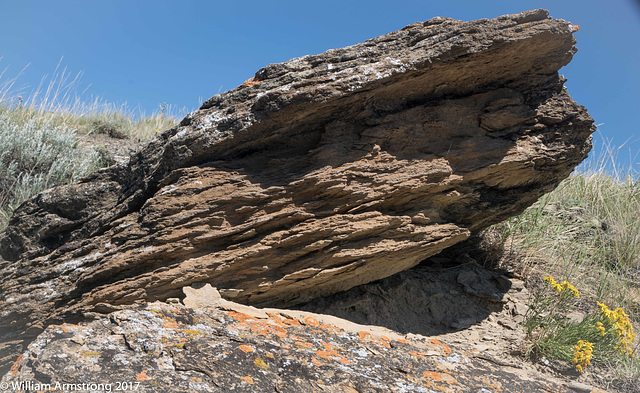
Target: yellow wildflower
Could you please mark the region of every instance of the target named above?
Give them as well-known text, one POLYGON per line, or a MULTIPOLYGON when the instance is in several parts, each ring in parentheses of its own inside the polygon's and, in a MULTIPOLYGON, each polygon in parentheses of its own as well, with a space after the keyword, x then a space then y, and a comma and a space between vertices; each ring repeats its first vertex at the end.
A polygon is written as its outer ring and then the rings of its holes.
POLYGON ((561 285, 562 290, 567 290, 567 289, 573 292, 574 297, 579 298, 579 293, 577 289, 567 281, 563 281, 560 285, 561 285))
POLYGON ((606 330, 602 322, 597 322, 596 325, 596 329, 600 332, 600 336, 604 336, 605 334, 605 330, 606 330))
POLYGON ((550 276, 546 276, 548 277, 543 277, 545 281, 547 281, 552 288, 559 293, 563 292, 565 290, 569 290, 573 293, 574 297, 579 298, 579 293, 577 289, 567 281, 563 281, 563 282, 559 284, 550 276))
POLYGON ((574 347, 575 351, 573 361, 577 370, 582 373, 583 372, 583 368, 589 365, 593 356, 593 344, 587 341, 579 340, 577 344, 574 347))
POLYGON ((543 277, 545 281, 547 281, 553 289, 554 289, 558 292, 561 292, 563 288, 562 287, 562 286, 555 281, 552 276, 546 276, 548 277, 543 277))
POLYGON ((633 357, 633 352, 630 346, 631 346, 635 338, 634 328, 630 320, 628 315, 622 308, 618 308, 614 311, 610 310, 604 303, 596 302, 600 309, 601 316, 605 319, 616 332, 619 339, 619 345, 616 347, 621 354, 626 354, 633 357))
POLYGON ((614 316, 613 318, 613 313, 605 304, 598 302, 597 301, 597 305, 598 305, 600 309, 600 313, 603 317, 611 322, 613 322, 614 316))

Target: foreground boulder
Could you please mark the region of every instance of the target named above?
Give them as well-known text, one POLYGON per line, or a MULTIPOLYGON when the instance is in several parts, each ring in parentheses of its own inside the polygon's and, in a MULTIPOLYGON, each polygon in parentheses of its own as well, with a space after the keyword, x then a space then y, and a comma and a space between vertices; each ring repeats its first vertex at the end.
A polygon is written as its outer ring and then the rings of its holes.
POLYGON ((197 290, 187 288, 186 307, 180 304, 152 303, 142 307, 118 311, 92 323, 52 325, 30 345, 0 382, 17 390, 66 390, 101 391, 124 390, 148 392, 317 392, 352 393, 361 392, 552 392, 575 392, 556 379, 517 364, 506 363, 480 351, 465 351, 439 340, 418 335, 402 335, 382 328, 358 325, 333 317, 288 310, 253 308, 222 300, 214 289, 208 286, 197 290))
POLYGON ((182 297, 182 288, 195 283, 213 283, 223 296, 245 304, 289 306, 401 272, 486 227, 520 212, 558 185, 587 155, 594 126, 586 110, 570 98, 557 71, 569 62, 575 52, 572 24, 548 18, 548 12, 539 10, 470 23, 437 17, 353 46, 267 66, 238 88, 214 97, 132 157, 129 163, 101 170, 77 183, 45 191, 18 209, 0 240, 0 268, 2 272, 0 307, 0 372, 49 324, 78 321, 87 313, 116 311, 126 304, 182 297))

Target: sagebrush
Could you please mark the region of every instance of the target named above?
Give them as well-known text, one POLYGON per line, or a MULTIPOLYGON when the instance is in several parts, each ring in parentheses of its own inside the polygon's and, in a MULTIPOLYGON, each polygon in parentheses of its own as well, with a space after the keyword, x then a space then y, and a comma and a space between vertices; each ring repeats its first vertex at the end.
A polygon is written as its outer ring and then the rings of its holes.
POLYGON ((159 106, 159 110, 149 116, 138 110, 130 110, 126 104, 119 105, 108 103, 96 98, 84 101, 80 88, 80 74, 73 78, 64 69, 59 71, 60 64, 47 84, 45 77, 39 86, 26 94, 25 88, 15 88, 18 77, 2 80, 4 73, 0 73, 0 230, 4 230, 12 213, 20 204, 47 188, 76 181, 81 177, 107 164, 106 160, 101 159, 101 147, 85 142, 81 147, 80 136, 86 141, 91 141, 91 135, 102 134, 112 138, 127 139, 143 142, 152 139, 155 135, 176 125, 179 112, 174 111, 165 103, 159 106))

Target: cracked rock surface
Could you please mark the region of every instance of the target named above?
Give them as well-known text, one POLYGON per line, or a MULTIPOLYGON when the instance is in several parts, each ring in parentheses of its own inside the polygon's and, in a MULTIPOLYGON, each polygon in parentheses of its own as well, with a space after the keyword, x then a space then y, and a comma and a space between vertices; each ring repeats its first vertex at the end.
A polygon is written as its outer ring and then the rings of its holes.
POLYGON ((399 273, 488 226, 520 212, 558 185, 587 155, 594 126, 585 108, 575 103, 564 88, 558 70, 569 62, 576 50, 570 22, 550 18, 544 9, 504 17, 467 22, 438 17, 352 46, 266 66, 243 85, 207 100, 200 108, 131 157, 127 164, 103 169, 74 184, 45 191, 19 207, 0 239, 0 373, 5 369, 48 324, 81 321, 87 313, 115 311, 128 304, 182 297, 182 288, 197 283, 212 283, 224 297, 244 304, 290 306, 399 273))

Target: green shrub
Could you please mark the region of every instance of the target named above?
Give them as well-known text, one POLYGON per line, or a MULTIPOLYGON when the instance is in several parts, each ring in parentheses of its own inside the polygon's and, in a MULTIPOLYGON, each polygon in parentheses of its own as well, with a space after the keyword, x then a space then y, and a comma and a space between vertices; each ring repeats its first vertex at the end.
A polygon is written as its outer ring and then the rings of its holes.
POLYGON ((100 163, 98 152, 92 151, 80 151, 77 147, 77 136, 74 130, 61 126, 52 125, 50 120, 34 118, 23 123, 19 123, 6 113, 0 113, 0 230, 4 228, 13 210, 30 197, 50 187, 75 181, 99 167, 100 163))

